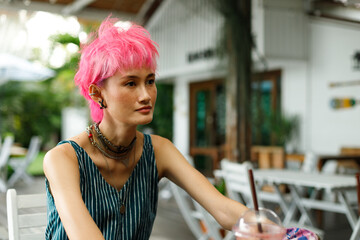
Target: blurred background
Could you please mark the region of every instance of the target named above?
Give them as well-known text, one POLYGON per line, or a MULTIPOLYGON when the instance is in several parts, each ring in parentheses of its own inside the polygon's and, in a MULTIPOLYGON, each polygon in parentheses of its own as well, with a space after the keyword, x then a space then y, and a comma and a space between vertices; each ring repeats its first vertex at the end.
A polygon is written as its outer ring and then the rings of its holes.
POLYGON ((244 1, 188 0, 175 1, 171 0, 119 0, 105 1, 83 0, 0 0, 0 128, 1 136, 14 135, 16 143, 26 147, 33 135, 42 136, 42 151, 51 148, 60 140, 81 132, 90 121, 86 104, 74 86, 73 79, 79 56, 79 45, 87 40, 87 35, 97 27, 100 21, 110 14, 125 21, 133 21, 146 27, 159 45, 160 56, 158 74, 159 98, 155 114, 154 122, 141 129, 162 135, 172 140, 184 154, 193 156, 198 167, 210 172, 224 156, 238 162, 253 158, 251 147, 255 145, 283 147, 286 153, 296 156, 311 152, 318 154, 339 154, 342 148, 360 147, 360 114, 359 107, 360 93, 359 5, 358 1, 332 0, 248 0, 244 1))
MULTIPOLYGON (((80 45, 87 42, 89 34, 110 14, 124 22, 131 21, 144 26, 159 45, 159 54, 157 77, 158 97, 153 122, 145 126, 139 126, 140 130, 161 135, 173 141, 180 151, 194 160, 195 167, 208 177, 212 177, 215 169, 219 168, 219 161, 225 158, 238 162, 250 160, 258 167, 299 168, 306 156, 310 154, 326 160, 335 159, 347 154, 357 157, 340 162, 345 172, 353 173, 359 171, 360 141, 360 1, 354 0, 101 0, 0 0, 0 128, 1 144, 10 135, 13 139, 11 156, 23 156, 30 150, 31 140, 35 137, 41 139, 34 158, 26 167, 27 175, 43 176, 42 161, 45 152, 62 140, 82 132, 91 123, 87 104, 79 94, 73 80, 79 58, 80 45)), ((16 169, 6 165, 7 174, 4 178, 8 180, 16 169)))
POLYGON ((110 14, 125 21, 133 21, 146 27, 159 45, 160 56, 158 74, 159 99, 153 123, 143 128, 171 139, 183 153, 194 157, 204 170, 210 164, 216 165, 224 156, 237 161, 242 161, 251 158, 251 145, 284 147, 287 153, 338 154, 343 147, 359 147, 360 129, 359 95, 360 89, 359 10, 358 1, 322 0, 271 0, 233 1, 199 0, 195 1, 149 0, 126 1, 122 0, 102 1, 80 0, 1 0, 0 5, 0 51, 1 55, 0 78, 0 129, 2 137, 11 134, 15 136, 15 141, 26 147, 32 135, 40 135, 43 139, 42 149, 49 149, 59 141, 82 131, 89 121, 87 108, 74 85, 73 77, 77 67, 79 45, 87 40, 87 35, 98 26, 99 22, 110 14))

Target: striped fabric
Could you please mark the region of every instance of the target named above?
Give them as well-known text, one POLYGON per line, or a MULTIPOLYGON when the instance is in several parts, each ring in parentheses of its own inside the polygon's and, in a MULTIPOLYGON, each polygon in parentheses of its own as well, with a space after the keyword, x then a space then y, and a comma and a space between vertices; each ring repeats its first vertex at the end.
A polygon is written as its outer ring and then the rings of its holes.
MULTIPOLYGON (((152 229, 156 214, 158 194, 158 174, 150 135, 144 134, 144 142, 143 153, 132 174, 122 189, 119 192, 105 181, 98 169, 84 149, 73 141, 63 141, 58 144, 70 143, 75 150, 78 159, 80 175, 80 188, 84 202, 95 222, 103 234, 104 238, 108 240, 127 239, 149 239, 152 229), (125 214, 120 214, 121 201, 126 193, 127 191, 126 209, 125 214)), ((46 185, 48 209, 48 222, 45 235, 47 239, 55 239, 57 240, 68 239, 60 219, 52 196, 49 191, 49 184, 46 178, 46 185)))

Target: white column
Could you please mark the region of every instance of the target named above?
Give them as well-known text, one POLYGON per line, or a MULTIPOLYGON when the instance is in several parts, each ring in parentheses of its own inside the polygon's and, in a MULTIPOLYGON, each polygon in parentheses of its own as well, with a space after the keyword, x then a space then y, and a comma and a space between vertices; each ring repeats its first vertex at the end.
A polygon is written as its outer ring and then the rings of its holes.
POLYGON ((183 78, 179 79, 179 78, 175 80, 174 99, 174 116, 173 127, 174 131, 173 140, 174 145, 178 148, 181 153, 185 155, 189 155, 189 116, 190 118, 189 103, 190 98, 189 95, 189 89, 188 80, 183 78))

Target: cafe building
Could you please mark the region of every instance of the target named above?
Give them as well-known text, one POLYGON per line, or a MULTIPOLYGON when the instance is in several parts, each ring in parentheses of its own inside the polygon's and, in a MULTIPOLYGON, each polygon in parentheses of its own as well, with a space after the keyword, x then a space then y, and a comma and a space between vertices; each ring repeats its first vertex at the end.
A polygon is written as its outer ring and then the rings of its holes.
MULTIPOLYGON (((252 89, 261 96, 260 101, 263 116, 268 116, 270 112, 279 111, 290 120, 297 121, 298 134, 287 140, 284 149, 287 154, 339 154, 342 148, 360 148, 360 111, 359 107, 360 93, 360 68, 359 57, 360 21, 350 16, 359 9, 340 7, 331 7, 300 0, 287 1, 269 0, 252 0, 251 28, 256 47, 252 51, 252 89)), ((224 18, 211 1, 169 0, 162 3, 146 26, 153 38, 159 45, 159 58, 158 81, 173 84, 174 90, 173 141, 183 154, 198 158, 206 158, 218 162, 226 145, 226 126, 233 114, 226 111, 226 104, 229 104, 226 94, 226 80, 228 76, 227 58, 218 53, 224 29, 224 18)), ((268 129, 262 129, 262 140, 254 145, 269 144, 268 129)), ((156 105, 161 108, 161 101, 156 105)))

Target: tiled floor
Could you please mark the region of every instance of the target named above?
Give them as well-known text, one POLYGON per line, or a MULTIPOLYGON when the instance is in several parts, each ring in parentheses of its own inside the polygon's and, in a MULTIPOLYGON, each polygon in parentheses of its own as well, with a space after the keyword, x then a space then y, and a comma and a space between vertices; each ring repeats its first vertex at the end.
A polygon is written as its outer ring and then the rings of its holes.
MULTIPOLYGON (((195 238, 190 231, 180 213, 176 203, 173 198, 167 199, 160 198, 159 199, 159 205, 156 219, 154 225, 153 231, 150 240, 167 240, 165 239, 173 240, 195 240, 195 238)), ((343 214, 323 213, 322 218, 322 227, 325 231, 325 236, 323 240, 346 240, 350 238, 351 230, 348 222, 346 218, 343 214)), ((17 191, 21 194, 41 192, 45 192, 44 183, 44 177, 36 177, 32 185, 27 185, 23 183, 16 184, 17 191)), ((6 200, 5 193, 0 193, 0 240, 7 239, 6 200)))

